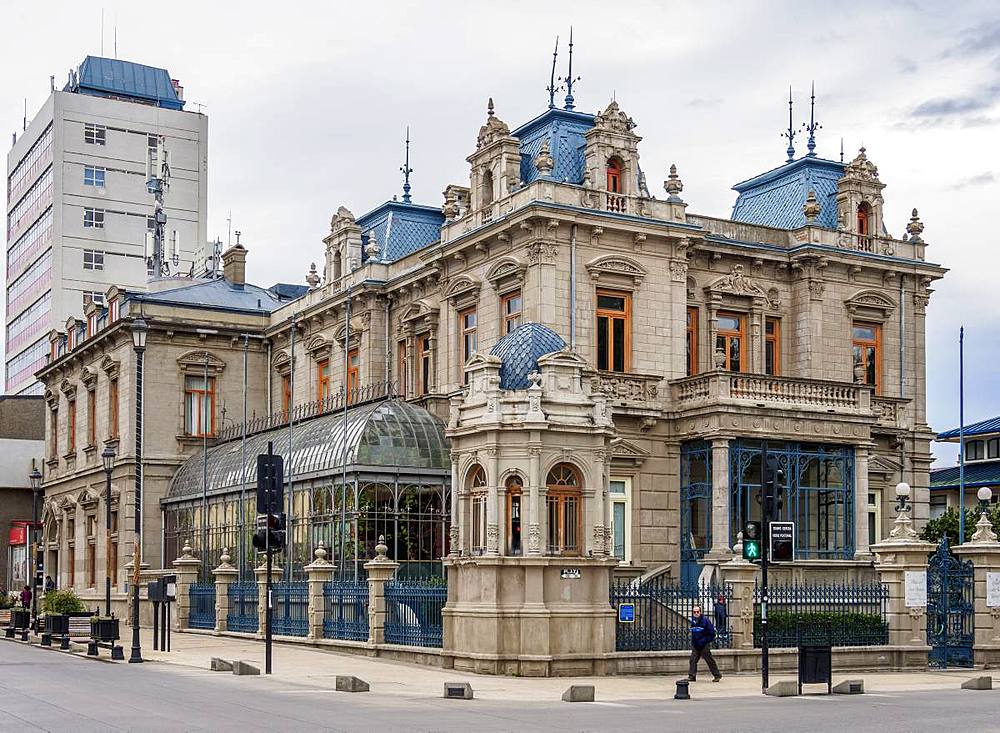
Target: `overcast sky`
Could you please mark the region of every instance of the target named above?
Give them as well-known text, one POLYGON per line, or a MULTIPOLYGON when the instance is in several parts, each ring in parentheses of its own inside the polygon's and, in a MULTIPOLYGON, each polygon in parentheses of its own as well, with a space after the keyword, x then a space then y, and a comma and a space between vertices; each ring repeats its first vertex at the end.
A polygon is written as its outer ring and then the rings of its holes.
MULTIPOLYGON (((731 185, 783 163, 788 84, 795 89, 797 124, 808 114, 808 86, 816 80, 819 155, 837 159, 842 137, 849 159, 863 141, 885 184, 885 222, 892 235, 901 236, 913 206, 926 224, 927 258, 952 270, 936 287, 928 311, 929 422, 936 431, 958 425, 958 328, 966 326, 966 422, 1000 414, 1000 297, 997 213, 1000 192, 1000 3, 990 2, 598 2, 255 3, 174 1, 156 4, 104 1, 104 54, 114 56, 114 26, 119 58, 167 68, 184 85, 188 110, 202 108, 209 117, 209 236, 226 239, 228 213, 249 249, 248 277, 266 287, 278 281, 303 283, 310 261, 321 262, 331 214, 342 204, 359 215, 400 191, 404 129, 411 126, 414 201, 439 206, 447 183, 468 183, 467 163, 491 95, 498 115, 513 128, 544 111, 553 40, 559 33, 564 53, 570 23, 575 27, 574 73, 583 77, 575 89, 578 109, 596 112, 614 96, 639 125, 641 162, 655 196, 671 162, 678 166, 690 212, 728 217, 735 196, 731 185)), ((3 1, 4 44, 0 47, 0 132, 20 130, 25 98, 30 119, 47 97, 50 73, 62 84, 68 69, 101 50, 101 3, 3 1)), ((955 452, 937 447, 939 461, 952 464, 955 452)))

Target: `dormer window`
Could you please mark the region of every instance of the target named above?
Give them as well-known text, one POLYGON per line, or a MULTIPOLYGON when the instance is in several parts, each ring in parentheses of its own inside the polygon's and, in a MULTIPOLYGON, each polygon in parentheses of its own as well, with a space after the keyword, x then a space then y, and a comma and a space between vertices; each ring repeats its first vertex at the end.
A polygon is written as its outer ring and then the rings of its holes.
POLYGON ((97 324, 98 316, 96 312, 88 316, 87 335, 88 338, 93 336, 97 331, 97 324))
POLYGON ((970 461, 984 460, 984 441, 980 440, 973 440, 965 442, 965 460, 970 461))
POLYGON ((612 193, 619 194, 623 193, 622 186, 622 177, 623 167, 621 161, 616 158, 612 158, 608 161, 607 168, 607 192, 612 193))
POLYGON ((986 448, 987 452, 985 456, 989 459, 995 459, 1000 458, 1000 438, 994 438, 987 441, 986 448))
POLYGON ((858 206, 857 213, 857 233, 861 236, 871 236, 871 208, 868 203, 863 202, 858 206))
POLYGON ((116 299, 111 300, 108 305, 109 313, 108 321, 111 323, 116 322, 119 318, 119 302, 118 298, 114 298, 116 299))

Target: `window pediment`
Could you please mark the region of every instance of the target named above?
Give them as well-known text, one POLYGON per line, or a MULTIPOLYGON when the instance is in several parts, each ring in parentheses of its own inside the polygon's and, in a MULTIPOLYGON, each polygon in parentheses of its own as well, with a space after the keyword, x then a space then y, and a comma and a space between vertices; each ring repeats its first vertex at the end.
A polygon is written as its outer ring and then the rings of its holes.
MULTIPOLYGON (((358 326, 352 319, 348 348, 358 348, 360 345, 360 340, 363 329, 358 326)), ((341 346, 345 343, 347 332, 346 324, 341 324, 335 331, 334 339, 337 344, 341 346)))
POLYGON ((117 378, 120 371, 120 361, 115 360, 108 356, 105 356, 100 365, 101 370, 107 374, 109 378, 117 378))
POLYGON ((57 392, 55 392, 50 388, 46 388, 44 395, 44 400, 48 405, 50 409, 55 409, 58 405, 59 398, 57 392))
POLYGON ((69 399, 74 399, 76 395, 77 386, 68 379, 63 379, 60 385, 60 391, 69 399))
POLYGON ((865 289, 856 293, 844 301, 849 313, 855 314, 860 311, 875 312, 879 313, 886 320, 896 308, 896 303, 882 292, 872 289, 865 289))
POLYGON ((409 324, 424 318, 429 318, 437 315, 439 308, 432 305, 425 300, 421 299, 407 305, 400 314, 399 319, 401 323, 409 324))
POLYGON ((329 340, 325 336, 320 334, 313 337, 306 343, 305 350, 315 359, 323 359, 328 357, 331 345, 329 340))
POLYGON ((186 353, 177 358, 177 362, 182 371, 201 372, 205 369, 206 363, 206 356, 209 375, 219 374, 226 366, 225 362, 211 353, 204 350, 193 350, 186 353))
POLYGON ((100 497, 96 492, 88 488, 79 495, 77 502, 82 508, 89 509, 98 503, 100 497))
POLYGON ((644 279, 648 274, 646 268, 630 258, 618 255, 606 255, 592 260, 585 265, 593 280, 599 282, 610 279, 609 276, 617 276, 631 279, 633 287, 639 287, 644 279))
POLYGON ((81 372, 80 380, 88 391, 95 389, 97 382, 97 373, 89 367, 85 367, 81 372))
POLYGON ((452 278, 445 289, 444 296, 449 299, 454 306, 457 302, 475 298, 478 294, 482 282, 477 278, 470 275, 464 274, 452 278))
POLYGON ((278 372, 283 375, 289 374, 291 365, 291 359, 288 351, 284 350, 277 351, 272 358, 272 367, 278 372))
POLYGON ((742 264, 734 264, 729 275, 718 278, 704 288, 708 294, 730 295, 767 299, 767 293, 762 286, 753 279, 746 275, 742 264))
POLYGON ((496 291, 500 291, 508 286, 512 289, 523 285, 527 264, 518 258, 511 256, 504 256, 491 266, 485 275, 486 279, 496 291))

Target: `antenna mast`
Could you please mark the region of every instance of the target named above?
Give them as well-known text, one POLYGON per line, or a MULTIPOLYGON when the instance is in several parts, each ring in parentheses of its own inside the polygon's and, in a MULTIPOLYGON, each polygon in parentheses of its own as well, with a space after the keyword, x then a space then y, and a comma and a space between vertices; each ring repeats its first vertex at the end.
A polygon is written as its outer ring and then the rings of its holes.
POLYGON ((147 255, 147 267, 151 277, 155 278, 169 275, 169 265, 166 260, 164 247, 166 216, 163 206, 164 193, 169 187, 170 172, 168 151, 164 148, 164 136, 158 135, 155 148, 148 149, 146 177, 148 191, 154 195, 154 224, 152 253, 147 255))

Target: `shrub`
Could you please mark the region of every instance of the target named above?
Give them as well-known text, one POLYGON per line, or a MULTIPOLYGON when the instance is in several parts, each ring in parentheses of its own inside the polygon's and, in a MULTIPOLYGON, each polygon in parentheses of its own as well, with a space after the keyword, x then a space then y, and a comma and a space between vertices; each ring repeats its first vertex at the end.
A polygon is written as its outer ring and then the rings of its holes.
MULTIPOLYGON (((822 644, 831 643, 835 646, 859 646, 880 645, 888 643, 888 625, 881 615, 871 613, 849 612, 805 612, 773 611, 768 614, 768 632, 769 646, 788 647, 803 644, 822 644)), ((760 646, 760 618, 758 614, 754 620, 754 630, 755 646, 760 646)))
POLYGON ((15 600, 13 596, 9 596, 6 594, 0 592, 0 609, 6 609, 13 608, 15 604, 15 600))
MULTIPOLYGON (((950 547, 954 547, 958 544, 959 528, 959 513, 954 507, 949 507, 945 513, 938 517, 928 521, 920 535, 922 539, 939 545, 942 536, 947 534, 950 547)), ((976 529, 976 524, 980 518, 980 511, 977 505, 966 509, 965 518, 965 542, 970 541, 976 529)), ((986 515, 992 524, 994 532, 1000 533, 1000 504, 991 506, 986 515)))
POLYGON ((88 610, 82 602, 71 589, 51 591, 45 594, 42 605, 42 612, 56 615, 60 615, 76 613, 82 613, 88 610))

